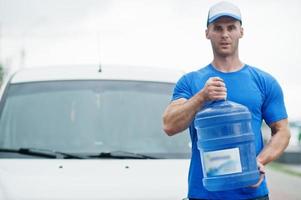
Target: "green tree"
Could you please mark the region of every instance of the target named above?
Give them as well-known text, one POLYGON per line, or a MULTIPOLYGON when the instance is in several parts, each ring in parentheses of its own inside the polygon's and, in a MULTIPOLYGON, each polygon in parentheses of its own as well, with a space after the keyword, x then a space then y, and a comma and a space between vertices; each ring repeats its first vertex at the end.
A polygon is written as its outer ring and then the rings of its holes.
POLYGON ((298 141, 300 145, 301 143, 301 128, 299 128, 298 141))
POLYGON ((4 74, 4 69, 2 64, 0 62, 0 87, 1 85, 3 80, 4 74))

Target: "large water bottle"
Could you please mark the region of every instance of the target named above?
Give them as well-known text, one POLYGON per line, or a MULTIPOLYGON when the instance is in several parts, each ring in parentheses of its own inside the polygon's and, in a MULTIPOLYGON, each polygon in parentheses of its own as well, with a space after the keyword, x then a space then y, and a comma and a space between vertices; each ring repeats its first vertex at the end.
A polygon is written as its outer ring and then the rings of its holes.
POLYGON ((195 121, 195 127, 197 131, 198 139, 198 147, 202 160, 203 176, 204 174, 203 184, 206 189, 210 191, 221 191, 246 187, 257 183, 259 179, 259 172, 257 166, 254 139, 254 134, 251 125, 251 114, 246 106, 229 101, 222 100, 214 102, 206 106, 196 114, 195 121))

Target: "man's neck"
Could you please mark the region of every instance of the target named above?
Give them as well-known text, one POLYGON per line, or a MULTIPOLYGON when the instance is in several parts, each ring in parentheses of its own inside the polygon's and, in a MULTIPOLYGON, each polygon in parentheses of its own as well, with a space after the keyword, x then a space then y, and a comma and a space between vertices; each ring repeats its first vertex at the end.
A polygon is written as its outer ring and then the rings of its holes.
POLYGON ((222 58, 214 58, 214 59, 211 64, 218 70, 222 72, 234 72, 239 70, 244 67, 244 63, 241 62, 239 58, 224 57, 222 58))

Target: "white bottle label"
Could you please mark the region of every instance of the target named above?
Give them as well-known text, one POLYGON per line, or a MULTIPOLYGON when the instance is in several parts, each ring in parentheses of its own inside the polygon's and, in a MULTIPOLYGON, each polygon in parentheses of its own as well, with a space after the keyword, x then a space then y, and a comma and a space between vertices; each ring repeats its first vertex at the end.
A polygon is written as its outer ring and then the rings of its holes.
POLYGON ((207 176, 213 176, 229 174, 242 172, 241 160, 240 157, 239 148, 233 148, 229 149, 221 150, 207 152, 203 152, 204 165, 207 176))

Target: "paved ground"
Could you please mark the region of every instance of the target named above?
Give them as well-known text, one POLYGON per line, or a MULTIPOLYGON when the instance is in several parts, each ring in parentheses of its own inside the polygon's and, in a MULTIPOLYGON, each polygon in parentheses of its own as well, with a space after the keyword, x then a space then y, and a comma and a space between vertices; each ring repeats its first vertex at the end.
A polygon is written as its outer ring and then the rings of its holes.
MULTIPOLYGON (((266 175, 267 173, 267 178, 268 186, 270 190, 270 199, 273 200, 301 200, 301 176, 295 175, 281 171, 275 168, 269 167, 267 169, 266 175)), ((292 169, 296 171, 301 172, 301 166, 287 166, 287 168, 292 169)))

